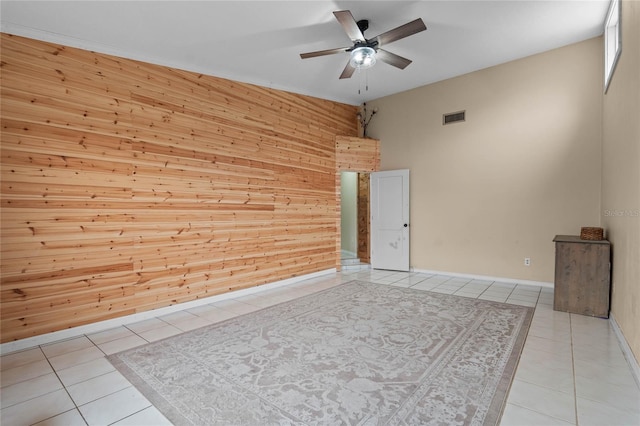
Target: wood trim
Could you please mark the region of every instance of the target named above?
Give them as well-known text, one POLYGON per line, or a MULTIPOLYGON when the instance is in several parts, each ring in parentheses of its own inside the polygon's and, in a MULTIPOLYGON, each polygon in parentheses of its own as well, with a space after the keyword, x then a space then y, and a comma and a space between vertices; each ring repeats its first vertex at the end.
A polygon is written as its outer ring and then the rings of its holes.
POLYGON ((358 212, 357 216, 358 224, 358 257, 362 263, 370 263, 370 255, 371 251, 370 246, 370 173, 366 172, 360 172, 358 176, 358 212))

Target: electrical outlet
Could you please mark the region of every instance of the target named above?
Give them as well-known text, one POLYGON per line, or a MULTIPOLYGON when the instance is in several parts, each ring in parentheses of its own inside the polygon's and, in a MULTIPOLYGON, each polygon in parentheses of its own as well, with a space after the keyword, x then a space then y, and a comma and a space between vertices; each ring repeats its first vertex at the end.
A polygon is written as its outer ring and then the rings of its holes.
POLYGON ((526 266, 530 266, 531 264, 531 258, 526 257, 525 259, 524 257, 524 265, 526 266))

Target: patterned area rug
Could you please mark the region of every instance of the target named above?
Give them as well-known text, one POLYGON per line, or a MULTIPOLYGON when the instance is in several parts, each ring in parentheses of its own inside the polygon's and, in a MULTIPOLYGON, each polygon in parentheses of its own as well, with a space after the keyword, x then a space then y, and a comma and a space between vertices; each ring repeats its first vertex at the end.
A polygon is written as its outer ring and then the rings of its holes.
POLYGON ((332 425, 336 424, 383 425, 409 424, 470 425, 494 424, 498 422, 528 329, 533 312, 531 308, 356 281, 352 281, 327 290, 110 356, 110 361, 174 424, 213 425, 332 425))

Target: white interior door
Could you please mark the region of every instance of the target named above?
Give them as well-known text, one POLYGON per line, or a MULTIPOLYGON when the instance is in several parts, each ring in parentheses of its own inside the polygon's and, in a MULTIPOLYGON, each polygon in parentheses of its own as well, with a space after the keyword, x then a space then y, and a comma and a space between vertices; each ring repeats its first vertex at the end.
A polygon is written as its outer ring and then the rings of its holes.
POLYGON ((380 269, 404 271, 409 271, 409 170, 396 170, 392 171, 376 172, 370 174, 371 183, 370 187, 371 237, 371 266, 375 269, 380 269))

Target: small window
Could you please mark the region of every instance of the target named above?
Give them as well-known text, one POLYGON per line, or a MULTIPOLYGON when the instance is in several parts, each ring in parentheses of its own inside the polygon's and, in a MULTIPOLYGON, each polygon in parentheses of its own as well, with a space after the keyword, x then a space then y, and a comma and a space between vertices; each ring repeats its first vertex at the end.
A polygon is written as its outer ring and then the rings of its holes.
POLYGON ((621 52, 620 7, 620 0, 611 0, 611 2, 605 22, 604 31, 604 58, 605 62, 604 85, 604 91, 606 93, 619 57, 621 52))

